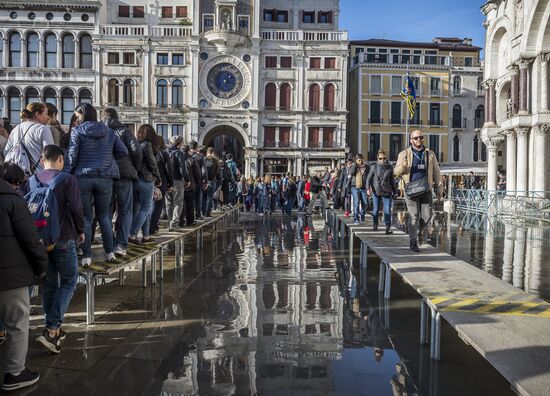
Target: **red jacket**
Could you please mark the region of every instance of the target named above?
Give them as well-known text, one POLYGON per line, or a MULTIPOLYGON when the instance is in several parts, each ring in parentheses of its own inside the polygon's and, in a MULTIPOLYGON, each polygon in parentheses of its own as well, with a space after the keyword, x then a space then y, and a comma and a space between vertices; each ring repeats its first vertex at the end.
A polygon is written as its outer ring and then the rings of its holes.
POLYGON ((305 185, 304 190, 304 199, 309 200, 310 200, 311 182, 308 180, 305 185))

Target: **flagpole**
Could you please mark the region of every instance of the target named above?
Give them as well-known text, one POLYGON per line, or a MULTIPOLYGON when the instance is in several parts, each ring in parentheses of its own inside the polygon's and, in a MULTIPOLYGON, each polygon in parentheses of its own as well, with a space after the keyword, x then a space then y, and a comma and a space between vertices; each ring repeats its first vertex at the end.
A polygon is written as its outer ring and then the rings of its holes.
MULTIPOLYGON (((409 106, 406 106, 407 110, 406 125, 406 147, 409 147, 410 143, 409 133, 410 123, 410 111, 409 106)), ((410 73, 409 68, 409 60, 407 63, 407 78, 408 78, 410 73)))

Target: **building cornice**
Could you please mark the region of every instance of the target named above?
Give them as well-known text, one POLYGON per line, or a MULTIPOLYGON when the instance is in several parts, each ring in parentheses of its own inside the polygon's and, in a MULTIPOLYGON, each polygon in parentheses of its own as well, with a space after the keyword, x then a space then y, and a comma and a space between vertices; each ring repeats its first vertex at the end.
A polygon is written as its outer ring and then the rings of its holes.
POLYGON ((12 1, 0 1, 0 9, 7 9, 40 10, 63 11, 69 11, 73 10, 94 12, 99 10, 102 5, 101 1, 82 1, 80 2, 72 0, 41 1, 37 0, 30 0, 20 1, 14 0, 12 1))

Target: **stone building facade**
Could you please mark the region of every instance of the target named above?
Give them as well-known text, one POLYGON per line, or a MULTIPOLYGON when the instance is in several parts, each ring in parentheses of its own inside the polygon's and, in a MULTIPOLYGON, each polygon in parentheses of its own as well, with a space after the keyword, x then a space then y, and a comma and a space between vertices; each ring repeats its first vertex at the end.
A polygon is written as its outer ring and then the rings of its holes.
POLYGON ((306 1, 244 0, 169 0, 159 3, 140 0, 75 1, 53 1, 45 2, 15 0, 0 3, 0 112, 16 124, 21 106, 32 100, 49 100, 60 108, 62 124, 67 125, 73 108, 79 101, 89 101, 99 108, 110 106, 118 110, 122 121, 133 129, 143 123, 151 123, 165 139, 176 134, 216 148, 219 154, 233 153, 245 175, 291 172, 301 174, 343 159, 346 152, 346 101, 348 57, 347 33, 339 30, 339 0, 306 1))
POLYGON ((364 153, 371 160, 375 160, 378 149, 383 148, 388 152, 391 161, 395 161, 399 152, 408 145, 405 131, 408 114, 405 102, 400 96, 408 69, 414 84, 417 97, 417 107, 415 116, 410 122, 410 130, 421 129, 426 135, 426 145, 436 153, 440 162, 457 165, 483 165, 486 154, 480 135, 484 110, 483 91, 479 88, 482 80, 482 67, 480 59, 480 47, 474 46, 470 39, 446 38, 437 37, 430 42, 409 42, 380 39, 352 41, 350 47, 352 58, 350 71, 349 116, 350 144, 353 150, 364 153))
POLYGON ((540 195, 548 196, 550 179, 547 174, 549 152, 548 137, 550 118, 548 92, 548 63, 550 59, 550 0, 518 0, 512 1, 490 0, 481 8, 486 17, 486 47, 485 70, 486 106, 487 110, 482 135, 489 149, 488 168, 488 190, 495 190, 497 181, 496 174, 498 169, 506 170, 508 194, 522 196, 530 192, 540 195))

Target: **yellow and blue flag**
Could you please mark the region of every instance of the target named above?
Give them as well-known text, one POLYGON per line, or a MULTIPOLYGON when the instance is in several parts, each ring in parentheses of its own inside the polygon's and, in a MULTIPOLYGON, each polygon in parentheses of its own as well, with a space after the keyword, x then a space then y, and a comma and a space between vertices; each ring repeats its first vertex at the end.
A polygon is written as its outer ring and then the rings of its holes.
POLYGON ((410 119, 412 120, 414 118, 416 107, 416 93, 414 85, 409 73, 407 73, 407 77, 405 81, 405 85, 401 93, 402 98, 406 101, 408 109, 410 119))

